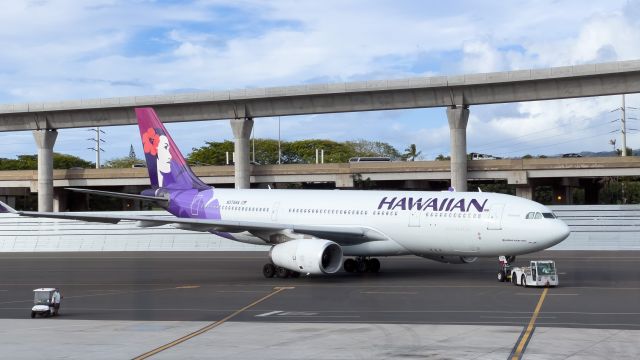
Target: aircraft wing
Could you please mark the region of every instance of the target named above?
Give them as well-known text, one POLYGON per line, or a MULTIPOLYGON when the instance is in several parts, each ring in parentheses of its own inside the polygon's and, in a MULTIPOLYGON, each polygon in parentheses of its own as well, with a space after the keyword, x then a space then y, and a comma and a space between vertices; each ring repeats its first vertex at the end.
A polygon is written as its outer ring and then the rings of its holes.
POLYGON ((278 223, 208 219, 180 218, 171 216, 114 215, 110 214, 96 214, 81 213, 17 211, 0 202, 0 210, 4 207, 7 212, 11 212, 21 216, 75 220, 91 222, 115 224, 123 220, 136 221, 138 226, 147 227, 170 225, 178 229, 207 232, 214 231, 218 232, 237 233, 246 231, 253 232, 275 232, 287 230, 300 234, 309 235, 333 241, 341 245, 353 245, 371 241, 383 241, 389 239, 374 229, 359 226, 319 225, 302 225, 278 223))

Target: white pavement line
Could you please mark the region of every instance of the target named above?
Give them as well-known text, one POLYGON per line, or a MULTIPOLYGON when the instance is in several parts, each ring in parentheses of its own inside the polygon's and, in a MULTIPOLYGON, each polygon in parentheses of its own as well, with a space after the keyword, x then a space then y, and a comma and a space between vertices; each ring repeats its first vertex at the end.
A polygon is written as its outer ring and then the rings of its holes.
POLYGON ((416 292, 406 292, 396 291, 398 292, 390 291, 363 291, 360 293, 365 294, 380 294, 399 295, 414 295, 419 294, 416 292))
POLYGON ((273 312, 262 313, 264 314, 255 315, 255 317, 265 317, 277 314, 283 312, 281 311, 271 311, 273 312))

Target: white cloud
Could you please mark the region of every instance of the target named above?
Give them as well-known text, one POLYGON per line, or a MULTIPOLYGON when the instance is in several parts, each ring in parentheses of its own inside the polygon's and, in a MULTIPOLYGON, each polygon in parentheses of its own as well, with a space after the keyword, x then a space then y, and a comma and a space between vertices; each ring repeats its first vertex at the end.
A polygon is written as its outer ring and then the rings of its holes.
MULTIPOLYGON (((69 0, 34 2, 8 2, 0 15, 0 102, 54 101, 68 99, 153 94, 192 89, 220 89, 297 84, 312 81, 332 81, 510 70, 640 58, 640 2, 622 0, 585 4, 581 1, 489 2, 457 1, 441 4, 418 1, 233 1, 198 1, 185 4, 148 1, 124 2, 112 0, 94 1, 88 5, 69 0)), ((518 136, 521 148, 545 145, 529 133, 557 127, 569 134, 561 139, 567 144, 539 151, 600 149, 605 140, 595 137, 572 143, 568 140, 595 135, 598 128, 585 129, 580 126, 598 121, 610 121, 609 110, 618 100, 605 98, 473 107, 469 127, 469 147, 488 142, 488 133, 493 143, 518 136)), ((414 142, 426 152, 447 152, 449 137, 444 111, 426 120, 418 118, 413 111, 400 112, 328 115, 299 117, 287 124, 290 136, 309 137, 325 136, 340 139, 358 132, 375 140, 384 140, 402 147, 414 142), (360 121, 367 126, 353 125, 360 121)), ((639 106, 638 98, 630 97, 629 104, 639 106)), ((193 142, 202 141, 202 137, 188 136, 193 142)), ((188 143, 186 149, 202 144, 188 143)), ((122 134, 124 130, 113 129, 113 133, 122 134)), ((126 155, 127 145, 118 156, 126 155)))

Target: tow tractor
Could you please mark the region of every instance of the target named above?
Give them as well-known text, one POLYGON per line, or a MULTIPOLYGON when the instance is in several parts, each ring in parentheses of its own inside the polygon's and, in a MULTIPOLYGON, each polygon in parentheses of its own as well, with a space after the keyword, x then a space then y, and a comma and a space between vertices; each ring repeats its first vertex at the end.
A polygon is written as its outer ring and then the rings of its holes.
POLYGON ((33 290, 34 294, 34 305, 31 311, 31 318, 35 318, 38 314, 46 317, 50 316, 54 316, 58 314, 61 300, 60 290, 56 288, 39 288, 33 290))
POLYGON ((531 286, 538 286, 553 287, 558 286, 559 280, 556 271, 555 262, 551 260, 532 260, 529 267, 514 267, 510 268, 510 279, 512 284, 526 287, 531 286))

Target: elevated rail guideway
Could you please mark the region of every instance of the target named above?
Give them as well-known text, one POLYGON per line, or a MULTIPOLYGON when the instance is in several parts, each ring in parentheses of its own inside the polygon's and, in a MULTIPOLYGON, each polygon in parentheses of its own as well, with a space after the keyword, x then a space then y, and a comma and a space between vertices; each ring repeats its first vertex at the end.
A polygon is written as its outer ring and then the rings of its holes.
MULTIPOLYGON (((426 77, 391 80, 383 80, 220 91, 212 91, 184 94, 111 98, 56 102, 0 105, 0 131, 33 130, 42 156, 48 156, 55 140, 56 129, 135 124, 136 119, 132 108, 152 105, 164 122, 231 119, 236 141, 236 187, 247 187, 249 155, 247 138, 255 118, 293 115, 436 107, 446 107, 451 133, 451 172, 452 184, 458 191, 465 191, 467 186, 466 129, 470 105, 599 96, 640 92, 640 60, 503 72, 448 76, 426 77)), ((39 194, 50 194, 51 167, 46 165, 52 161, 50 157, 43 160, 39 170, 39 194)), ((47 211, 52 209, 51 195, 41 195, 48 197, 39 202, 40 210, 47 211)))

